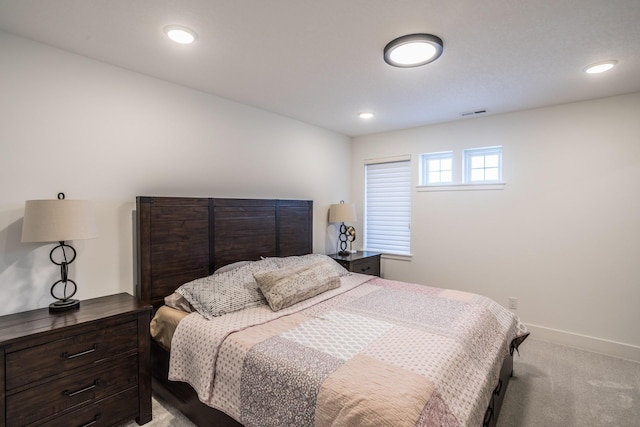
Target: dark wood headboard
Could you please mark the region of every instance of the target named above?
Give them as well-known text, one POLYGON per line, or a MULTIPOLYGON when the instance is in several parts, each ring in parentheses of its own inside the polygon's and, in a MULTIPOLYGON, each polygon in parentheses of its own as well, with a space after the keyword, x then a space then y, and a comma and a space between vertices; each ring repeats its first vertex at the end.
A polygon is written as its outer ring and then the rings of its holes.
POLYGON ((136 197, 137 221, 137 273, 136 294, 143 302, 157 307, 163 304, 164 298, 184 283, 211 274, 220 267, 238 261, 259 259, 263 256, 288 256, 312 253, 313 201, 295 200, 204 198, 162 197, 141 197, 136 197))

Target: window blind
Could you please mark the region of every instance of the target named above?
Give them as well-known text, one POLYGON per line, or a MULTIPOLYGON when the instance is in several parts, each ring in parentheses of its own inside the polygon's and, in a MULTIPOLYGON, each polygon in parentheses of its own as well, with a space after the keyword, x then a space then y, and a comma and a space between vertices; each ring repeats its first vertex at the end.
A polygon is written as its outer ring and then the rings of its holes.
POLYGON ((410 255, 411 190, 410 160, 365 164, 365 220, 364 245, 366 250, 392 254, 410 255))

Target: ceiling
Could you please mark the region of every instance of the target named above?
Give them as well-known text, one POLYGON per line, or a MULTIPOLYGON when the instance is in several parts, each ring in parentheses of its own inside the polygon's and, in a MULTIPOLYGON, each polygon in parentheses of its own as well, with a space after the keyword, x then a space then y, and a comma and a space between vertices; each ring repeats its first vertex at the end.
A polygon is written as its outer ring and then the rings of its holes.
POLYGON ((460 114, 486 109, 489 115, 640 91, 640 0, 225 0, 0 0, 0 30, 134 71, 247 104, 351 136, 362 135, 455 120, 469 120, 460 114), (391 40, 402 35, 421 32, 435 34, 444 40, 444 53, 437 61, 419 68, 393 68, 383 61, 383 47, 391 40), (178 45, 168 40, 161 30, 174 23, 195 29, 199 39, 191 45, 178 45), (587 64, 615 58, 620 62, 611 72, 591 76, 581 71, 587 64), (375 118, 365 121, 357 116, 360 111, 374 112, 375 118))

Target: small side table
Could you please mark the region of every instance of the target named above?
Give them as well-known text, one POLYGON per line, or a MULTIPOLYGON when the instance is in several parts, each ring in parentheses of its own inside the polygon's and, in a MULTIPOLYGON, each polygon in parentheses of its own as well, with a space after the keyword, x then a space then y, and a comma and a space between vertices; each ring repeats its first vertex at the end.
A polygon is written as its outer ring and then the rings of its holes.
POLYGON ((336 254, 329 254, 328 256, 336 261, 346 269, 351 272, 359 273, 377 276, 380 276, 380 262, 381 254, 367 251, 358 251, 358 252, 343 256, 336 254))

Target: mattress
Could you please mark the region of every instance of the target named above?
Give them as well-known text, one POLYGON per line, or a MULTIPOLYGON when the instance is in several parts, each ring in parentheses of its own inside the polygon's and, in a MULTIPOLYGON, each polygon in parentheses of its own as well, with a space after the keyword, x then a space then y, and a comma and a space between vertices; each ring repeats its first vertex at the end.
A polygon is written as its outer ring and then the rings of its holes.
POLYGON ((189 313, 164 305, 160 307, 156 312, 150 324, 150 334, 153 339, 167 349, 171 349, 171 342, 176 329, 181 320, 189 314, 189 313))

